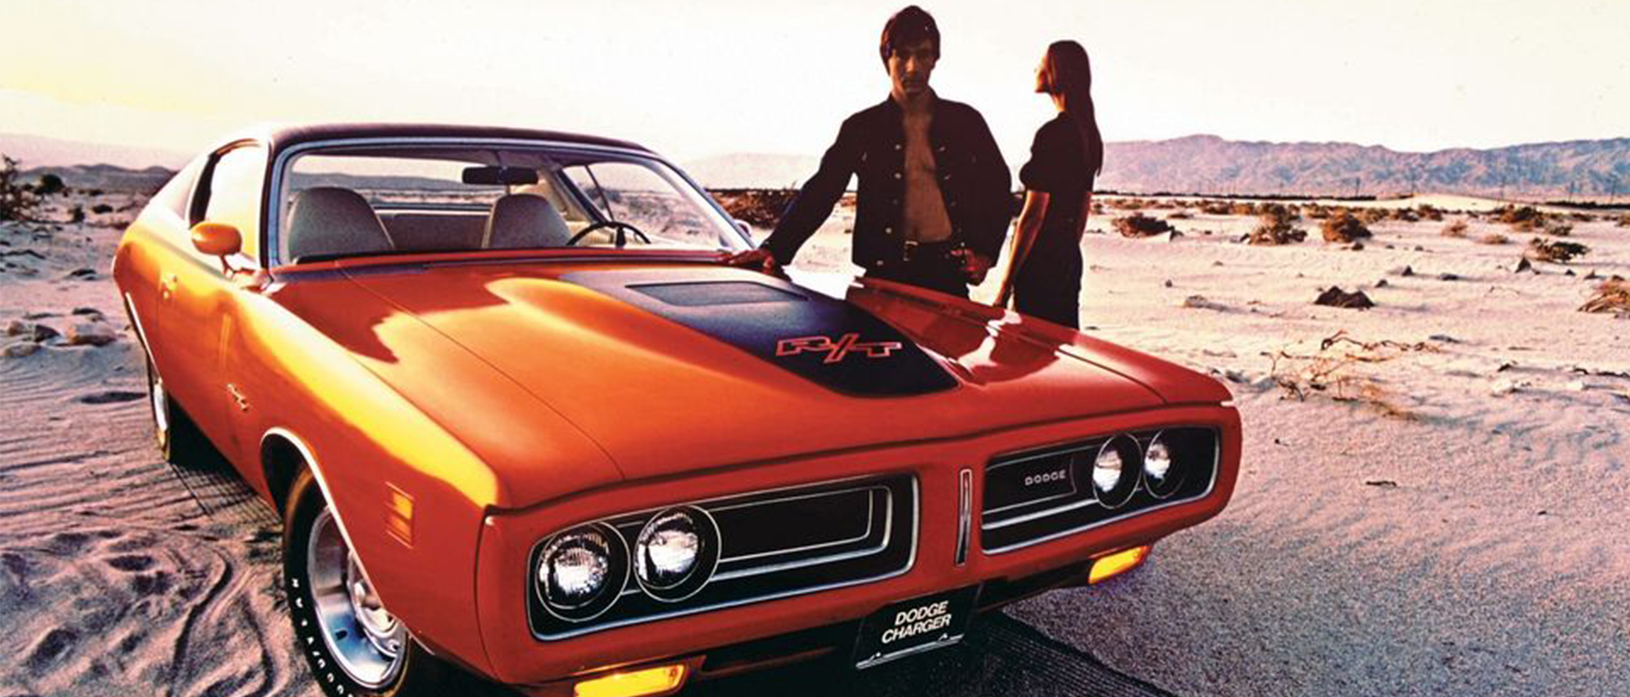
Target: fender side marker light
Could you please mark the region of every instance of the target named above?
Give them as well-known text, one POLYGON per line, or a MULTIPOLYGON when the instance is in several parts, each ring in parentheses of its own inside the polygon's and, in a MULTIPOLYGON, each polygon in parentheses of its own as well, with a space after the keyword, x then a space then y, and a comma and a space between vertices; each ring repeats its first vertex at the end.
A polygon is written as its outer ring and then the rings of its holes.
POLYGON ((1145 561, 1152 547, 1145 545, 1117 552, 1094 560, 1089 575, 1088 584, 1096 584, 1135 568, 1145 561))
POLYGON ((688 672, 686 664, 675 664, 624 672, 619 672, 575 683, 574 697, 641 697, 668 694, 677 690, 684 684, 688 672))

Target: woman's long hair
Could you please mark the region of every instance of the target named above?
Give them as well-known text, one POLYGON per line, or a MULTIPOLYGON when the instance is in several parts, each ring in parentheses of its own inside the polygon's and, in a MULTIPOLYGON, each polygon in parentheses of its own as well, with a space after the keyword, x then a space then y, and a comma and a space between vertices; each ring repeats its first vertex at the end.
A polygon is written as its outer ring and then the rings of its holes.
POLYGON ((1052 43, 1047 49, 1040 75, 1040 91, 1061 96, 1065 112, 1071 116, 1080 131, 1085 160, 1091 173, 1101 173, 1104 157, 1104 145, 1096 120, 1094 103, 1091 94, 1092 77, 1089 55, 1077 41, 1062 40, 1052 43))

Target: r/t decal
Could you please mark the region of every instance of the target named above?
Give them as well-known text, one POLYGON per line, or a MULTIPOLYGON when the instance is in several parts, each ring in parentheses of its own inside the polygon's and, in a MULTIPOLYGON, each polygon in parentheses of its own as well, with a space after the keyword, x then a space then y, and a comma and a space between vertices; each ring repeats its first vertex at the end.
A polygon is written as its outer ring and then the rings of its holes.
POLYGON ((827 352, 823 362, 828 364, 840 362, 853 353, 861 353, 870 359, 889 357, 893 351, 903 348, 903 344, 899 342, 882 341, 878 342, 860 342, 857 333, 845 333, 835 342, 827 336, 811 336, 779 340, 775 354, 779 357, 791 356, 806 352, 827 352))

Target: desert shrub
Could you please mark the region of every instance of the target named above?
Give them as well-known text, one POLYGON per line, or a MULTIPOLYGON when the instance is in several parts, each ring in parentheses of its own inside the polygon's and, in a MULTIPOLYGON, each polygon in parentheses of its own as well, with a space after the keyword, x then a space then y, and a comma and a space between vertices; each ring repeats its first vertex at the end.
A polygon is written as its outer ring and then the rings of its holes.
POLYGON ((1121 199, 1115 199, 1111 201, 1111 205, 1122 210, 1129 210, 1133 211, 1142 210, 1145 206, 1145 202, 1140 199, 1132 198, 1125 198, 1121 199))
POLYGON ((1305 240, 1307 236, 1307 230, 1293 227, 1287 217, 1265 214, 1261 218, 1261 223, 1247 236, 1247 243, 1251 245, 1269 246, 1299 243, 1305 240))
POLYGON ((1565 263, 1575 258, 1589 253, 1589 248, 1582 244, 1573 242, 1536 237, 1531 239, 1525 256, 1534 260, 1561 263, 1565 263))
POLYGON ((1462 219, 1453 221, 1445 225, 1440 234, 1445 237, 1466 238, 1468 230, 1468 225, 1466 221, 1462 219))
POLYGON ((1319 220, 1323 220, 1329 218, 1332 213, 1330 208, 1319 204, 1311 204, 1302 211, 1303 216, 1310 219, 1319 220))
POLYGON ((1166 216, 1168 220, 1187 220, 1192 218, 1192 214, 1187 210, 1178 210, 1166 216))
POLYGON ((1249 202, 1235 202, 1231 204, 1229 213, 1238 216, 1253 216, 1257 214, 1257 209, 1255 205, 1249 202))
POLYGON ((1598 218, 1595 216, 1590 214, 1579 212, 1573 212, 1569 217, 1575 222, 1594 222, 1598 218))
POLYGON ((1404 208, 1398 208, 1388 211, 1388 218, 1392 220, 1403 222, 1418 222, 1421 218, 1414 209, 1404 208))
POLYGON ((39 197, 19 182, 17 168, 18 160, 0 154, 0 221, 8 220, 21 221, 30 220, 39 203, 39 197))
POLYGON ((725 210, 733 217, 744 221, 756 227, 769 228, 775 226, 798 192, 792 189, 736 189, 734 190, 716 190, 711 192, 725 210))
POLYGON ((1519 207, 1509 204, 1494 212, 1496 222, 1509 225, 1516 231, 1529 231, 1542 228, 1546 222, 1544 214, 1530 206, 1519 207))
POLYGON ((1488 245, 1503 245, 1511 242, 1505 235, 1498 233, 1486 233, 1477 240, 1478 243, 1488 245))
POLYGON ((67 188, 61 177, 53 173, 46 173, 40 177, 39 183, 35 186, 35 192, 41 196, 46 196, 59 194, 65 192, 67 188))
POLYGON ((69 222, 74 224, 83 223, 86 217, 86 212, 82 205, 76 204, 69 210, 69 222))
POLYGON ((111 205, 103 203, 92 206, 91 212, 97 214, 104 214, 111 213, 115 210, 111 205))
POLYGON ((1386 209, 1370 207, 1371 208, 1361 208, 1355 213, 1348 213, 1349 216, 1355 217, 1365 225, 1373 225, 1385 221, 1390 217, 1390 213, 1386 209))
POLYGON ((1117 231, 1124 237, 1135 238, 1146 237, 1176 231, 1171 225, 1163 220, 1146 216, 1140 213, 1136 213, 1132 216, 1117 218, 1113 221, 1117 231))
POLYGON ((1418 205, 1415 211, 1419 219, 1437 222, 1443 220, 1445 212, 1429 204, 1422 204, 1418 205))
POLYGON ((1630 311, 1630 283, 1619 277, 1615 276, 1598 285, 1595 291, 1595 295, 1579 308, 1582 312, 1591 312, 1604 313, 1611 312, 1618 313, 1622 316, 1630 311))
POLYGON ((1202 212, 1209 215, 1230 215, 1232 212, 1232 204, 1226 201, 1212 200, 1201 200, 1197 205, 1202 212))
POLYGON ((89 196, 93 197, 97 197, 101 196, 105 194, 105 190, 98 188, 93 188, 86 192, 89 196))
POLYGON ((1373 237, 1371 232, 1362 221, 1344 210, 1335 214, 1321 222, 1321 228, 1324 239, 1328 242, 1351 243, 1361 239, 1373 237))
POLYGON ((1552 223, 1547 225, 1543 231, 1546 234, 1562 237, 1570 236, 1573 229, 1573 225, 1562 223, 1552 223))
POLYGON ((1099 215, 1104 214, 1106 209, 1102 202, 1094 201, 1091 206, 1092 210, 1092 214, 1099 215))
POLYGON ((1630 213, 1628 213, 1620 216, 1617 220, 1617 226, 1623 228, 1630 228, 1630 213))

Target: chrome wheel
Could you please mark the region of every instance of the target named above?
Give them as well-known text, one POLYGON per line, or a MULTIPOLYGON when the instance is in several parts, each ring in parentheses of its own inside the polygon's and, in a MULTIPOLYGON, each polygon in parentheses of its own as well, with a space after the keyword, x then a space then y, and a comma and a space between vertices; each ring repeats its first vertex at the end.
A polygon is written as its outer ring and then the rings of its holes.
POLYGON ((325 506, 312 524, 307 547, 306 569, 317 622, 325 644, 347 677, 365 687, 376 688, 390 683, 401 669, 407 637, 405 627, 385 609, 357 561, 329 510, 325 506))

